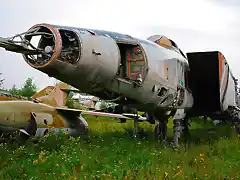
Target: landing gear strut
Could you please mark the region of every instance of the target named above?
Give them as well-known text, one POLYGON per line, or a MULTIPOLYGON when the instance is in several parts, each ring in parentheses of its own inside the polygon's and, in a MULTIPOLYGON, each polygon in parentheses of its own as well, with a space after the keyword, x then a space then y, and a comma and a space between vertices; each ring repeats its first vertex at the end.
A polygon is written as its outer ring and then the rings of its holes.
POLYGON ((138 118, 135 118, 134 121, 134 132, 133 137, 136 138, 139 133, 139 127, 140 129, 138 122, 138 118))
POLYGON ((35 113, 31 113, 31 117, 28 125, 25 129, 20 129, 20 133, 18 137, 17 136, 17 141, 20 146, 24 145, 26 142, 30 137, 30 136, 34 136, 35 135, 37 130, 37 126, 35 118, 36 117, 35 113))
POLYGON ((185 133, 189 133, 188 129, 188 125, 185 111, 183 110, 185 109, 177 109, 177 110, 174 116, 173 117, 173 122, 174 124, 173 129, 174 137, 173 142, 173 146, 178 147, 179 147, 179 141, 181 134, 184 128, 185 130, 184 134, 185 133))
POLYGON ((167 122, 163 122, 159 121, 156 125, 154 131, 155 139, 156 139, 161 142, 166 140, 167 134, 167 122))
POLYGON ((190 123, 189 125, 188 119, 189 118, 185 117, 182 122, 183 122, 183 134, 184 138, 188 138, 190 135, 189 129, 190 123))
POLYGON ((236 132, 239 136, 240 132, 240 120, 233 120, 232 123, 235 127, 236 131, 236 132))

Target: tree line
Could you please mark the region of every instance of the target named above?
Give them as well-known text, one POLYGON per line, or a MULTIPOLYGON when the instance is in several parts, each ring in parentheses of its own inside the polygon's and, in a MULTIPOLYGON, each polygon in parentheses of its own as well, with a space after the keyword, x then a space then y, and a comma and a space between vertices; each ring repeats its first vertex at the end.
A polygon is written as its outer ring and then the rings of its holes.
POLYGON ((18 88, 17 89, 15 85, 14 84, 12 88, 8 90, 9 93, 13 95, 17 95, 27 97, 29 98, 34 95, 37 91, 37 87, 35 83, 34 83, 32 78, 27 78, 27 79, 24 83, 22 87, 18 88))
MULTIPOLYGON (((34 95, 37 91, 37 87, 35 83, 33 82, 33 78, 27 78, 22 87, 18 88, 16 88, 16 85, 13 85, 13 87, 9 89, 5 89, 3 86, 3 83, 5 79, 1 78, 0 79, 0 89, 4 90, 13 95, 28 97, 28 98, 34 95)), ((1 73, 0 73, 1 76, 3 74, 1 73)))

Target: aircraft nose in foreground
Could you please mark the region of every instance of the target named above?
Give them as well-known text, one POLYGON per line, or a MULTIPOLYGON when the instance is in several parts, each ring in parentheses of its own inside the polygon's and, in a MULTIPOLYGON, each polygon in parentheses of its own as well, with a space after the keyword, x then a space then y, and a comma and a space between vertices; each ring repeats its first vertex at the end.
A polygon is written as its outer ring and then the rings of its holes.
POLYGON ((30 28, 28 32, 24 36, 27 42, 34 43, 34 41, 38 41, 37 43, 37 47, 32 47, 32 44, 29 44, 29 46, 36 50, 37 50, 33 57, 27 54, 24 54, 24 57, 27 63, 33 67, 38 68, 42 68, 47 66, 53 63, 57 60, 74 65, 74 64, 78 62, 81 54, 81 43, 79 39, 77 34, 73 31, 65 29, 61 29, 49 24, 37 24, 30 28), (41 38, 34 39, 39 36, 41 38))
POLYGON ((70 84, 76 87, 81 88, 92 86, 94 84, 103 84, 113 79, 117 72, 121 57, 120 54, 119 49, 116 43, 112 38, 104 36, 99 36, 94 34, 90 30, 63 26, 59 26, 47 24, 37 24, 32 27, 26 32, 20 34, 8 39, 0 39, 0 47, 3 47, 7 50, 23 54, 24 59, 30 66, 39 70, 47 74, 70 84), (21 43, 19 44, 14 40, 17 36, 21 38, 21 43), (81 79, 81 85, 76 84, 76 79, 81 79), (38 43, 34 47, 33 43, 38 43))

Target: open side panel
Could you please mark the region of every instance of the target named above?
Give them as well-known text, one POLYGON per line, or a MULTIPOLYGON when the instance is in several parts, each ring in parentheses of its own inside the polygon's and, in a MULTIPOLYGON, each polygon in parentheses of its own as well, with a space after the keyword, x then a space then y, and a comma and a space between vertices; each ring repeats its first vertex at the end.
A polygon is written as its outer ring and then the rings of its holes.
POLYGON ((139 45, 121 44, 119 43, 118 45, 120 50, 121 56, 121 65, 119 73, 119 77, 122 78, 124 78, 126 80, 135 81, 139 78, 143 78, 145 74, 146 64, 146 63, 143 50, 142 49, 139 45))
POLYGON ((127 50, 126 54, 127 64, 127 75, 129 79, 136 80, 138 75, 141 75, 143 77, 144 74, 145 62, 143 53, 140 47, 138 46, 135 47, 127 50))
POLYGON ((217 51, 215 52, 203 52, 187 53, 190 68, 189 77, 189 86, 192 91, 194 99, 194 104, 193 108, 199 113, 209 113, 219 111, 221 110, 220 96, 219 77, 219 64, 218 53, 217 51))

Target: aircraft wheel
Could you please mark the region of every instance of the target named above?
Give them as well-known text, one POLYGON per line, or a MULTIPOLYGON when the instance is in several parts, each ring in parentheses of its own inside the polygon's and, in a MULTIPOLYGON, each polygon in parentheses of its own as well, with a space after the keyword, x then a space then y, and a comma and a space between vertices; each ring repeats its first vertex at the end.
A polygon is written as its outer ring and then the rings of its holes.
POLYGON ((25 145, 26 141, 28 140, 30 136, 22 132, 20 132, 16 139, 18 144, 21 146, 25 145))
POLYGON ((155 126, 154 135, 155 133, 155 138, 160 141, 162 141, 166 140, 167 130, 167 123, 160 122, 155 126))

